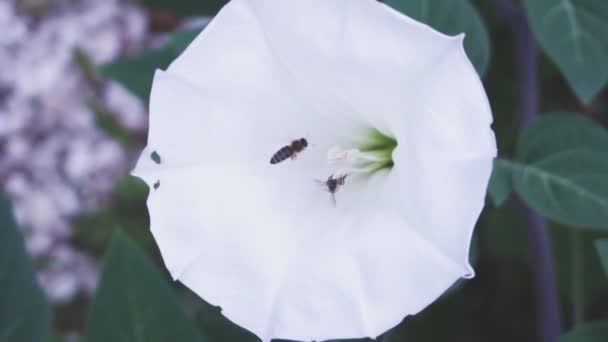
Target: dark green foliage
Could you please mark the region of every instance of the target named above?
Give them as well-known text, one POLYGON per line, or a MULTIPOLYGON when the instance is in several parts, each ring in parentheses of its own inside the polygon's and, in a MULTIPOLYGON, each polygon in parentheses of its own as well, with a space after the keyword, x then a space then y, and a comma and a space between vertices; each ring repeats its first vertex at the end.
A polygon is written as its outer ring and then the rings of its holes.
POLYGON ((602 240, 597 240, 595 244, 601 262, 603 266, 605 272, 608 277, 608 239, 604 239, 602 240))
POLYGON ((513 187, 511 177, 511 165, 508 161, 497 159, 494 162, 491 178, 489 184, 488 193, 495 206, 502 206, 512 192, 513 187))
POLYGON ((545 51, 556 64, 567 79, 575 92, 583 102, 587 103, 605 86, 608 79, 608 69, 605 64, 608 59, 608 2, 601 0, 525 0, 524 2, 530 22, 537 39, 545 51))
POLYGON ((187 317, 178 304, 177 299, 167 282, 155 266, 147 259, 138 246, 122 233, 116 233, 112 239, 105 260, 105 265, 97 292, 92 304, 85 337, 86 342, 105 342, 109 341, 118 342, 131 342, 135 341, 148 342, 182 341, 191 342, 201 342, 205 341, 199 333, 193 321, 187 317))
POLYGON ((608 232, 594 231, 582 231, 555 224, 551 228, 551 233, 559 284, 565 299, 564 305, 575 307, 584 318, 593 318, 597 312, 601 312, 603 306, 608 300, 608 279, 605 275, 594 244, 597 238, 608 238, 608 232))
POLYGON ((228 2, 227 0, 173 0, 169 1, 165 0, 140 0, 146 7, 163 9, 175 14, 182 16, 211 15, 215 15, 224 4, 228 2))
POLYGON ((15 223, 9 202, 0 191, 0 341, 13 342, 27 341, 36 342, 43 341, 49 330, 51 318, 51 311, 44 294, 37 283, 32 263, 25 250, 21 234, 15 223))
POLYGON ((160 49, 149 50, 138 54, 121 58, 103 66, 101 70, 102 75, 113 79, 123 84, 124 86, 147 103, 149 96, 154 73, 156 69, 165 69, 176 56, 171 48, 162 48, 160 49))
POLYGON ((133 137, 120 123, 112 114, 100 106, 95 104, 91 104, 91 108, 93 112, 95 120, 96 126, 108 136, 114 139, 120 143, 124 146, 129 146, 133 144, 133 137))
POLYGON ((608 320, 602 320, 604 321, 599 321, 585 324, 577 327, 560 338, 559 342, 606 342, 608 335, 608 320))
POLYGON ((74 231, 72 242, 78 247, 96 253, 102 253, 105 249, 115 231, 120 229, 141 245, 149 249, 154 249, 156 245, 149 231, 149 222, 146 205, 146 200, 149 190, 143 181, 135 177, 126 176, 115 185, 112 194, 112 200, 80 216, 73 221, 74 231))
POLYGON ((530 206, 549 218, 572 226, 592 228, 608 228, 608 180, 605 176, 608 172, 608 134, 606 130, 591 121, 573 113, 550 113, 544 115, 522 133, 514 161, 500 160, 492 179, 491 192, 499 198, 509 191, 508 187, 512 184, 513 188, 530 206))
POLYGON ((411 17, 427 24, 439 31, 446 34, 452 35, 456 35, 464 32, 467 36, 464 42, 465 48, 469 57, 480 75, 485 74, 490 58, 490 44, 488 34, 484 22, 475 7, 467 0, 453 0, 449 1, 441 0, 387 0, 386 3, 394 8, 411 17))
POLYGON ((201 26, 197 28, 193 28, 177 32, 171 35, 169 45, 175 54, 178 55, 185 50, 185 49, 203 29, 201 26))
POLYGON ((220 307, 215 307, 201 300, 200 306, 195 315, 196 321, 198 322, 201 333, 206 337, 208 341, 228 341, 251 342, 257 342, 261 341, 254 334, 235 324, 222 315, 220 307))
POLYGON ((174 33, 170 39, 170 43, 166 46, 161 48, 147 50, 134 55, 123 57, 101 67, 101 72, 104 76, 115 80, 121 83, 137 96, 145 102, 148 101, 155 69, 165 70, 172 61, 179 56, 179 55, 203 28, 195 28, 174 33))

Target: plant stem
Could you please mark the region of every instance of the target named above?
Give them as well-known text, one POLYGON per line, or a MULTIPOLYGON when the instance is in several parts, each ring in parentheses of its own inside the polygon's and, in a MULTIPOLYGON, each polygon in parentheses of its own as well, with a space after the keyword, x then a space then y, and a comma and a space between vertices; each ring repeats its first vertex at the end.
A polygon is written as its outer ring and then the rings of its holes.
MULTIPOLYGON (((539 341, 544 342, 553 342, 557 341, 561 332, 561 326, 560 309, 551 242, 546 221, 537 212, 524 205, 526 217, 529 225, 528 236, 532 253, 535 278, 535 288, 539 341)), ((517 73, 519 80, 519 95, 520 129, 526 128, 536 117, 539 109, 538 71, 537 66, 537 45, 529 25, 525 12, 521 7, 517 6, 510 0, 495 0, 494 4, 502 15, 509 20, 515 38, 515 54, 517 66, 517 73)))

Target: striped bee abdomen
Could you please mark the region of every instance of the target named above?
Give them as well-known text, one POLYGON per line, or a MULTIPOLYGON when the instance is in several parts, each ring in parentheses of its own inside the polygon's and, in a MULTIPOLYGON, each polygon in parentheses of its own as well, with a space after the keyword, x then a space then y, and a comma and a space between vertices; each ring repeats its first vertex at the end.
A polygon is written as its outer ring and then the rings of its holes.
POLYGON ((276 164, 281 162, 293 156, 294 152, 294 149, 290 146, 284 146, 275 153, 272 157, 270 161, 271 164, 276 164))

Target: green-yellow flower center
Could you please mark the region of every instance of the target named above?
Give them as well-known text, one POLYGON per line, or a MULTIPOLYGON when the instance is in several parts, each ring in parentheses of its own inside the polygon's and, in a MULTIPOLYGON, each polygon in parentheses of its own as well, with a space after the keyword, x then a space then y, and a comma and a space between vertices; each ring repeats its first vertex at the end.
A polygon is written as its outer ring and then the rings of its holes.
POLYGON ((342 174, 360 173, 361 174, 371 174, 385 169, 390 170, 394 165, 393 156, 393 152, 397 145, 396 139, 385 134, 376 129, 370 129, 369 134, 363 142, 354 148, 345 148, 338 146, 334 146, 328 152, 328 162, 340 164, 342 166, 337 173, 342 174))
POLYGON ((358 149, 363 153, 368 154, 378 159, 374 161, 368 161, 364 167, 370 169, 370 173, 386 169, 390 170, 394 165, 393 156, 393 152, 397 145, 398 144, 396 139, 379 131, 376 128, 371 129, 368 137, 362 145, 358 149))

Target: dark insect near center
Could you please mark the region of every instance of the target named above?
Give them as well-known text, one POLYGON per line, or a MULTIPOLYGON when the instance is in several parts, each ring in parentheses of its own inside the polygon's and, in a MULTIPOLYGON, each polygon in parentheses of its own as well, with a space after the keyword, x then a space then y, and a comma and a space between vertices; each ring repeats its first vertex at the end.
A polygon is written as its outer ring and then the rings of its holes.
POLYGON ((316 182, 322 183, 331 196, 331 200, 334 207, 336 207, 336 201, 335 194, 339 189, 339 188, 345 184, 345 181, 348 175, 344 174, 336 178, 332 175, 325 181, 318 181, 316 182))
POLYGON ((297 154, 301 152, 308 146, 308 141, 304 138, 300 138, 292 141, 290 145, 287 145, 278 150, 272 157, 269 164, 277 164, 289 158, 294 159, 296 158, 297 154))

